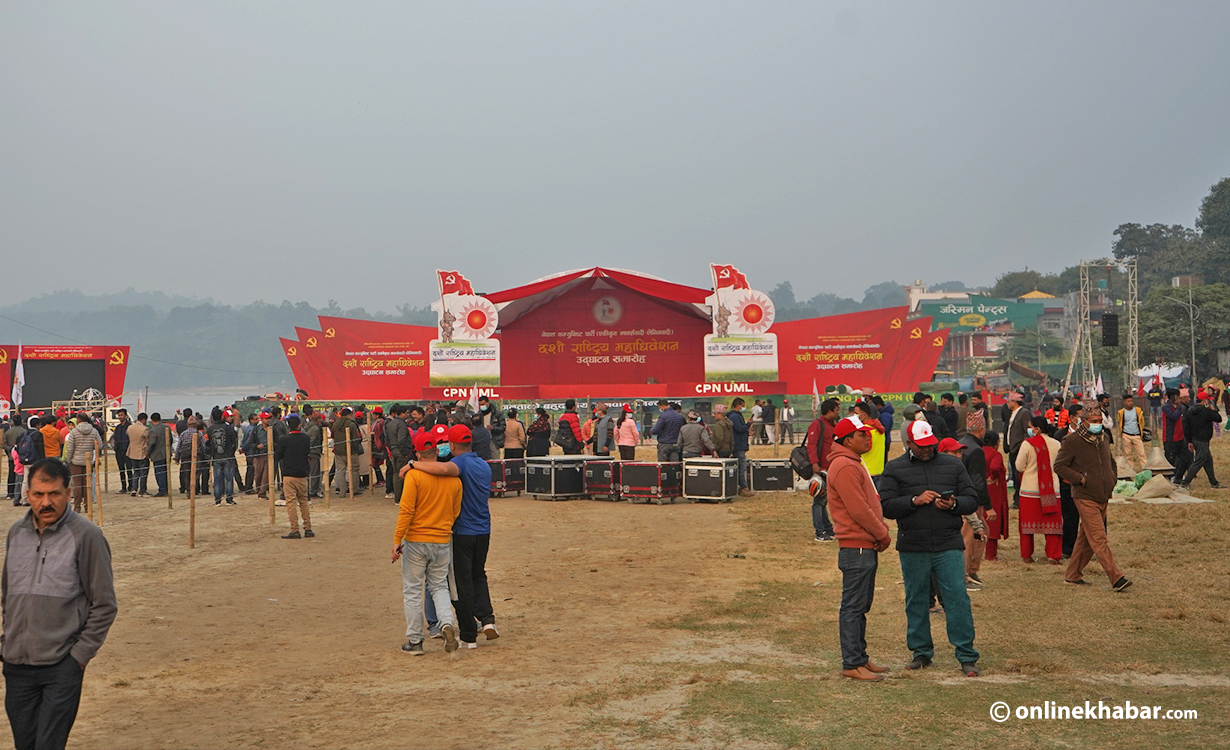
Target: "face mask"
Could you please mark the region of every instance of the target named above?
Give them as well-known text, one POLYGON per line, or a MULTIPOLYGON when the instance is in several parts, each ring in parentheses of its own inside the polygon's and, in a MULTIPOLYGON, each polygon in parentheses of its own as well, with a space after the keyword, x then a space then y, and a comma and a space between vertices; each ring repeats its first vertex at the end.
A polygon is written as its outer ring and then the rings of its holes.
POLYGON ((489 410, 489 406, 485 405, 484 404, 481 408, 482 413, 483 412, 487 412, 489 410))
POLYGON ((438 457, 443 458, 447 457, 451 454, 451 450, 449 445, 446 443, 438 446, 438 457))
POLYGON ((1029 437, 1033 437, 1037 434, 1036 430, 1034 428, 1030 427, 1031 428, 1027 428, 1027 433, 1029 437))
POLYGON ((1103 429, 1103 425, 1100 423, 1090 425, 1088 429, 1091 434, 1097 434, 1101 433, 1103 429))

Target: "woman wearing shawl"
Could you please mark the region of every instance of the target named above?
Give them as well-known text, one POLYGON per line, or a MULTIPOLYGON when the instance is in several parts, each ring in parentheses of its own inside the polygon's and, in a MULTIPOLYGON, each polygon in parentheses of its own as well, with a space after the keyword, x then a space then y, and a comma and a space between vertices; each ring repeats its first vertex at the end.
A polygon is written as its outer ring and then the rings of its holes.
POLYGON ((985 559, 989 561, 998 561, 998 541, 1007 538, 1009 533, 1009 522, 1008 501, 1006 487, 1007 472, 1003 456, 999 449, 1000 435, 993 431, 988 431, 982 441, 987 467, 987 486, 996 518, 987 522, 988 528, 988 538, 985 559))
POLYGON ((1021 557, 1026 562, 1033 562, 1034 534, 1045 534, 1045 554, 1051 564, 1059 565, 1062 553, 1062 515, 1059 500, 1059 479, 1053 468, 1061 444, 1047 434, 1048 424, 1045 417, 1033 417, 1016 459, 1016 468, 1021 477, 1020 503, 1018 518, 1021 557))
POLYGON ((552 429, 549 415, 541 406, 535 409, 536 418, 528 429, 527 434, 529 439, 526 453, 527 457, 544 456, 549 455, 550 447, 550 440, 552 429))

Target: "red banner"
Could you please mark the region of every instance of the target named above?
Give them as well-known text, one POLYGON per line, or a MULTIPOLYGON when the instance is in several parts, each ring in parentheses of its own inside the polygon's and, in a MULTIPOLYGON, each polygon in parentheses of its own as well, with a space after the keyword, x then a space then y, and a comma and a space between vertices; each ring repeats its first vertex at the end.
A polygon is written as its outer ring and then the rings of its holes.
POLYGON ((907 308, 902 307, 875 310, 825 317, 774 323, 770 331, 778 336, 779 378, 789 383, 791 393, 811 393, 813 380, 822 393, 826 386, 844 384, 859 389, 887 392, 894 371, 897 347, 902 338, 907 308))
MULTIPOLYGON (((130 351, 130 346, 40 345, 22 345, 21 352, 22 360, 100 360, 104 362, 105 394, 108 398, 118 398, 123 394, 130 351)), ((0 394, 6 399, 11 398, 13 371, 18 354, 19 345, 0 345, 0 394)), ((32 406, 49 406, 49 404, 32 404, 32 406)))
POLYGON ((916 391, 920 383, 931 380, 938 360, 943 351, 950 329, 931 332, 932 317, 925 317, 908 321, 898 349, 889 390, 899 392, 916 391))
POLYGON ((621 288, 578 288, 525 314, 503 328, 501 336, 501 383, 511 385, 548 384, 572 384, 583 388, 595 384, 693 382, 704 380, 703 338, 712 329, 709 320, 639 292, 621 288))
POLYGON ((304 390, 310 394, 314 394, 317 390, 314 379, 311 375, 306 362, 307 356, 303 349, 300 341, 278 338, 297 384, 297 387, 304 390))
MULTIPOLYGON (((305 349, 311 353, 312 373, 328 372, 327 378, 316 377, 316 386, 321 395, 309 391, 314 398, 337 399, 417 399, 421 388, 429 384, 428 351, 429 343, 436 334, 435 327, 418 326, 320 316, 321 332, 316 335, 316 345, 305 349)), ((299 340, 305 341, 302 331, 299 340)))

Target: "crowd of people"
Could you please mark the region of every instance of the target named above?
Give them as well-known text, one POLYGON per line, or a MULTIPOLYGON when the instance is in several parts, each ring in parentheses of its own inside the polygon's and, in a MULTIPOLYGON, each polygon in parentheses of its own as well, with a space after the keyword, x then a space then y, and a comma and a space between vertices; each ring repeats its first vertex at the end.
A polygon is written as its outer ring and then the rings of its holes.
MULTIPOLYGON (((1035 409, 1026 406, 1024 393, 1010 392, 1000 414, 1004 436, 988 429, 990 410, 978 394, 942 395, 939 403, 920 391, 904 410, 900 434, 905 453, 886 461, 893 423, 891 412, 873 398, 856 402, 843 419, 838 399, 824 401, 804 440, 816 474, 826 471, 826 482, 813 481, 813 524, 818 542, 837 540, 843 584, 839 623, 844 677, 872 681, 882 679, 885 668, 871 661, 866 650, 866 615, 872 603, 879 554, 891 545, 885 519, 894 519, 906 601, 907 644, 914 656, 907 669, 928 668, 934 656, 930 615, 944 613, 948 637, 964 675, 979 676, 969 592, 982 590, 981 562, 999 560, 999 541, 1009 537, 1011 513, 1016 512, 1021 561, 1066 565, 1062 581, 1076 587, 1090 586, 1083 573, 1095 555, 1114 593, 1126 591, 1133 583, 1118 566, 1108 539, 1107 507, 1119 476, 1112 446, 1117 444, 1127 463, 1143 468, 1148 418, 1129 393, 1122 397, 1122 408, 1113 411, 1105 393, 1092 400, 1047 398, 1035 409), (1035 537, 1044 539, 1043 556, 1035 559, 1035 537)), ((1217 392, 1198 390, 1192 406, 1189 392, 1171 388, 1159 413, 1166 455, 1174 467, 1173 484, 1185 488, 1203 468, 1213 489, 1217 487, 1209 445, 1221 420, 1217 392)))

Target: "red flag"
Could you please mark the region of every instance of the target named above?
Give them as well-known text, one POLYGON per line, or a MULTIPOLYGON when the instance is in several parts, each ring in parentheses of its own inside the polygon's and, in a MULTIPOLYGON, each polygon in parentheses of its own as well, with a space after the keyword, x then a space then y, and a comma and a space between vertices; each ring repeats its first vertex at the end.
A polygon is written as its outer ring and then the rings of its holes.
POLYGON ((746 289, 750 288, 745 276, 741 273, 732 265, 721 265, 711 264, 715 278, 717 289, 723 288, 746 289))
POLYGON ((464 278, 459 272, 453 271, 441 271, 437 271, 441 292, 441 296, 451 293, 455 293, 461 295, 474 295, 473 289, 469 281, 464 278))

